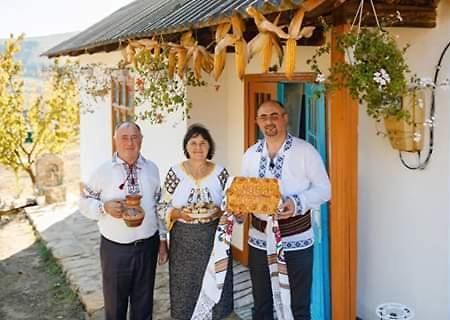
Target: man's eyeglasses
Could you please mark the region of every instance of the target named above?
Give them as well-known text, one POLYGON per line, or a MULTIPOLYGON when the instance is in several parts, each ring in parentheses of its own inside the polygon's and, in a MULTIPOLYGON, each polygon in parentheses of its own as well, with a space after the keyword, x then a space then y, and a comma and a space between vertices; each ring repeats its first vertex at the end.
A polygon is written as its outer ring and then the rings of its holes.
POLYGON ((284 114, 277 113, 273 113, 271 114, 263 114, 256 117, 257 122, 258 121, 265 122, 269 120, 273 121, 277 121, 281 119, 283 115, 284 114))

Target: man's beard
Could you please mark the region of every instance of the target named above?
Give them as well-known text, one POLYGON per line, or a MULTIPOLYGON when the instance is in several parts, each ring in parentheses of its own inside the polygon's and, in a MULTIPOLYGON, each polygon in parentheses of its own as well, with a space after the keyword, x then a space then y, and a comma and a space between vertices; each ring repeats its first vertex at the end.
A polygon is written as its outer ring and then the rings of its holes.
POLYGON ((264 127, 264 132, 266 136, 272 137, 278 135, 278 130, 276 126, 275 125, 272 125, 264 127))

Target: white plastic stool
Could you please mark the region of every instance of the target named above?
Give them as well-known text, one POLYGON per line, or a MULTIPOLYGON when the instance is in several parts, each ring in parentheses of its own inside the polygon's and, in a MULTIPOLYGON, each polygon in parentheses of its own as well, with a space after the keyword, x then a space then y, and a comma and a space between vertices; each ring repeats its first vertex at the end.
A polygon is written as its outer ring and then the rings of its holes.
POLYGON ((414 318, 414 311, 410 308, 405 305, 397 303, 384 303, 376 307, 376 313, 380 320, 409 320, 414 318))

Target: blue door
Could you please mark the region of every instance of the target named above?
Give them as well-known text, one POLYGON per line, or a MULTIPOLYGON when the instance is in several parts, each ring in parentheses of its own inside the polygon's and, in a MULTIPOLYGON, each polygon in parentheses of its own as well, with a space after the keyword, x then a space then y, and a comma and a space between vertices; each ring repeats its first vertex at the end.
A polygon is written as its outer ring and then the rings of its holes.
MULTIPOLYGON (((327 158, 326 128, 325 101, 324 97, 316 94, 320 89, 319 85, 311 83, 279 83, 278 86, 277 96, 278 100, 284 104, 289 115, 289 129, 290 133, 307 141, 316 147, 326 164, 327 158)), ((313 281, 312 294, 312 303, 311 307, 313 320, 331 320, 330 309, 329 246, 329 233, 328 208, 326 204, 321 206, 320 211, 313 213, 313 226, 315 238, 314 253, 313 281)))

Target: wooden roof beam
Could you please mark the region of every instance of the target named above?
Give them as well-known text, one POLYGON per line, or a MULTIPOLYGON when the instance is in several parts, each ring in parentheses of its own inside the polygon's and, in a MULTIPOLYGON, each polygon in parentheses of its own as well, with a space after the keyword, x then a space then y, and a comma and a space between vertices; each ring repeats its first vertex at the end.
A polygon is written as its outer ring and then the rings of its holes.
MULTIPOLYGON (((380 22, 384 19, 395 17, 399 11, 403 21, 394 23, 392 26, 399 27, 408 27, 431 28, 436 28, 437 14, 435 5, 423 6, 395 4, 381 3, 376 3, 375 6, 378 18, 380 22)), ((352 1, 346 3, 333 12, 327 21, 334 25, 338 25, 347 23, 351 23, 357 10, 358 3, 352 1)), ((365 26, 376 26, 376 22, 371 8, 370 8, 368 3, 364 10, 364 16, 362 24, 365 26)))

